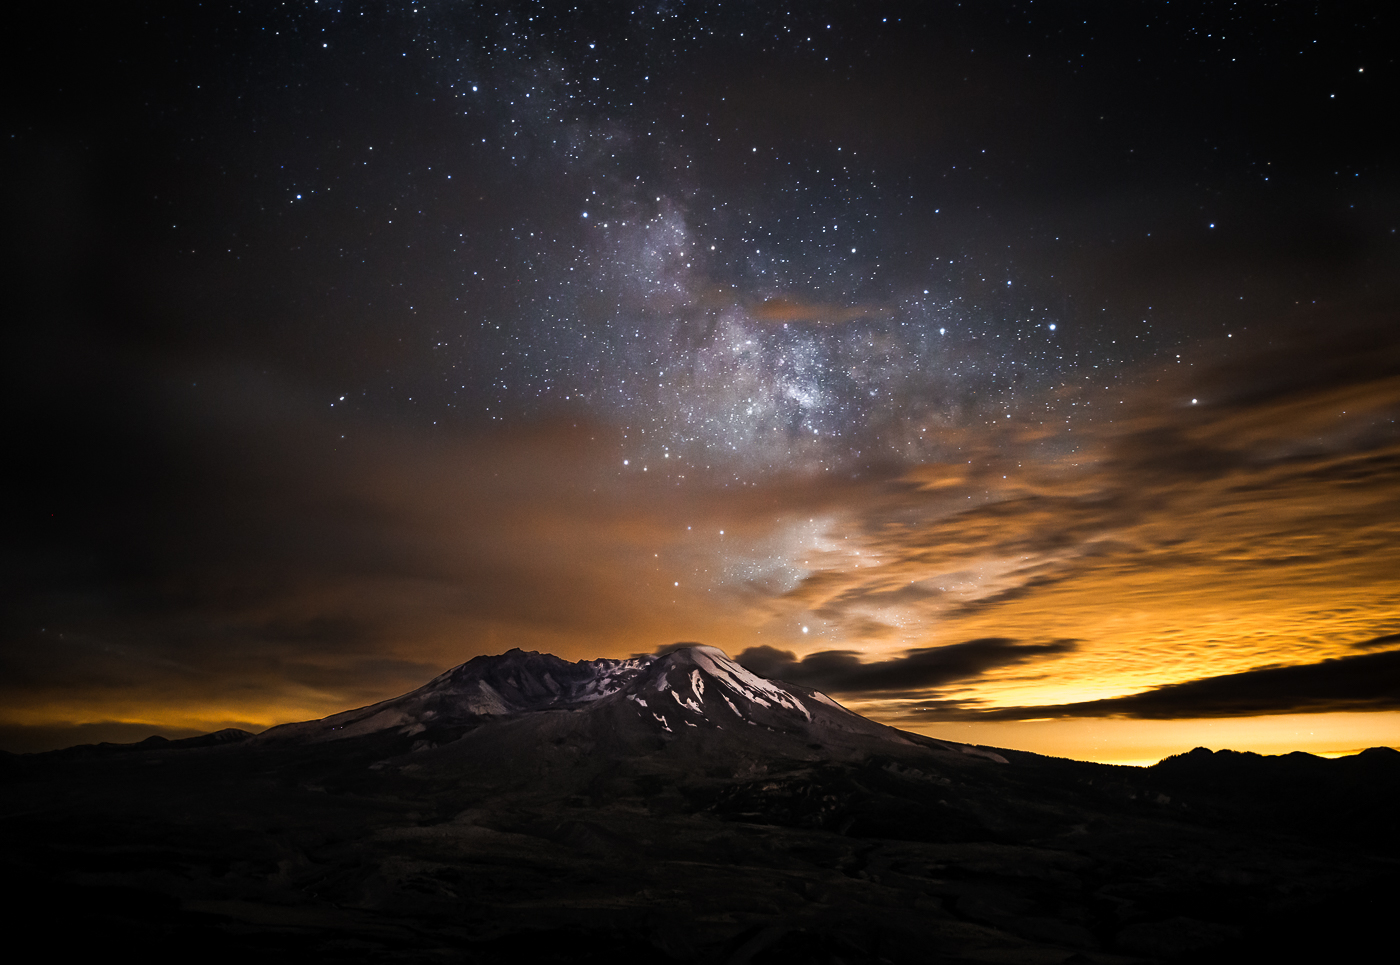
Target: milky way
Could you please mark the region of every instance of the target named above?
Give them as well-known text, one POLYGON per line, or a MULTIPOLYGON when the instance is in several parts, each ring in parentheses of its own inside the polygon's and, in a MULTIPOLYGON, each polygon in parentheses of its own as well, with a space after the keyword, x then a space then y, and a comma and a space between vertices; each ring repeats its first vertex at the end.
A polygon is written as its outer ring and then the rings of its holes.
MULTIPOLYGON (((975 45, 920 62, 903 15, 830 19, 828 12, 637 10, 598 20, 543 10, 537 15, 425 8, 400 38, 402 67, 378 50, 383 77, 347 81, 373 103, 390 84, 438 125, 432 144, 415 143, 411 129, 374 144, 365 136, 301 154, 282 187, 291 217, 318 218, 343 195, 359 202, 384 177, 389 196, 355 214, 394 236, 405 219, 403 265, 397 300, 434 351, 441 382, 400 371, 392 391, 435 410, 500 421, 543 412, 586 412, 625 425, 627 466, 733 463, 740 473, 798 466, 844 467, 929 457, 942 425, 1051 415, 1045 391, 1158 356, 1200 328, 1166 331, 1154 306, 1080 305, 1055 277, 1070 252, 1087 244, 1082 215, 1017 207, 1021 191, 1081 190, 1072 168, 1084 151, 1034 117, 1033 78, 1018 64, 996 92, 951 74, 979 67, 975 45), (886 46, 901 58, 894 67, 869 68, 870 46, 886 46), (1010 112, 1007 128, 980 122, 983 111, 1010 112)), ((1137 213, 1142 236, 1181 233, 1176 211, 1137 213)), ((323 57, 336 64, 346 20, 327 14, 323 57)), ((1083 65, 1069 57, 1047 71, 1059 83, 1073 83, 1083 65)), ((346 380, 351 399, 390 387, 346 380)), ((1008 51, 992 49, 992 69, 1007 68, 1008 51)), ((345 257, 369 265, 374 253, 362 249, 345 257)), ((1196 233, 1214 230, 1203 213, 1196 233)))

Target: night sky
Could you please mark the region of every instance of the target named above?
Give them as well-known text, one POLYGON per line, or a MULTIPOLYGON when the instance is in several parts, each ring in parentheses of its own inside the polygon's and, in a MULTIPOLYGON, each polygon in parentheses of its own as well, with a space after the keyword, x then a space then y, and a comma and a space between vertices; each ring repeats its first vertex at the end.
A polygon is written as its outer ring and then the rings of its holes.
POLYGON ((6 40, 4 622, 0 659, 0 747, 22 750, 305 720, 398 694, 471 657, 519 646, 575 659, 645 653, 685 640, 720 646, 755 670, 821 689, 874 718, 929 734, 1088 759, 1143 762, 1198 746, 1335 753, 1400 742, 1400 173, 1394 148, 1398 20, 1390 4, 1062 3, 318 3, 62 5, 6 40))

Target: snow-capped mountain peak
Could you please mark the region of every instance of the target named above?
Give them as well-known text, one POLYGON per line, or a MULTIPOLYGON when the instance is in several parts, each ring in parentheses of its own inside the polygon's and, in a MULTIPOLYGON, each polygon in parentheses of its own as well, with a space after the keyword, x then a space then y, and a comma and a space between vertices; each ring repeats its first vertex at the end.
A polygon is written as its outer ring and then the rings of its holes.
POLYGON ((395 730, 408 737, 432 731, 472 729, 492 720, 520 718, 545 713, 581 713, 629 733, 681 734, 689 731, 757 728, 779 733, 867 733, 899 741, 895 731, 850 712, 823 694, 755 675, 715 647, 694 644, 659 655, 571 662, 551 655, 514 649, 504 654, 474 658, 402 696, 326 718, 272 728, 257 739, 268 741, 329 741, 395 730))

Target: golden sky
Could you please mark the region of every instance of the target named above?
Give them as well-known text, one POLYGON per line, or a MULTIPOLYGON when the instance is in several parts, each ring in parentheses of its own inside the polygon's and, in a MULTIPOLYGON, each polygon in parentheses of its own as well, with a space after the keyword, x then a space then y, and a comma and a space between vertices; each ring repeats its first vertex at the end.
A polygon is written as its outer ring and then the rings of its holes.
POLYGON ((1296 345, 1257 344, 1223 359, 1206 354, 1134 380, 1135 388, 1070 384, 984 425, 908 424, 909 436, 939 435, 940 460, 892 459, 886 473, 837 473, 824 466, 743 477, 723 465, 624 459, 630 444, 614 429, 582 423, 543 422, 529 431, 432 439, 366 424, 357 442, 330 453, 300 444, 317 429, 310 413, 288 423, 256 472, 227 459, 231 480, 219 512, 164 537, 164 552, 191 558, 148 589, 163 605, 47 626, 18 686, 13 677, 0 716, 14 734, 129 734, 269 726, 394 696, 475 655, 521 646, 577 659, 642 653, 684 639, 717 645, 762 671, 826 690, 868 716, 927 733, 1101 761, 1148 761, 1198 745, 1336 753, 1397 740, 1396 662, 1400 654, 1400 384, 1391 347, 1345 345, 1301 368, 1296 345))

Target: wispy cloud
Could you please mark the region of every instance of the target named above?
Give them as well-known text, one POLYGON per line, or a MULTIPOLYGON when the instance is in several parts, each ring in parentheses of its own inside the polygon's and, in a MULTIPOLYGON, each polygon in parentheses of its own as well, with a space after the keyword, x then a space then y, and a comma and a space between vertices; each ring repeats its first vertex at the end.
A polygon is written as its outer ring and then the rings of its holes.
MULTIPOLYGON (((113 574, 76 597, 66 576, 49 586, 34 565, 3 656, 5 721, 17 725, 163 719, 181 727, 303 718, 393 695, 470 656, 521 646, 576 658, 644 652, 676 639, 724 646, 757 671, 829 691, 891 722, 1258 713, 1392 706, 1380 672, 1400 639, 1400 345, 1338 336, 1265 349, 1186 373, 1184 363, 1134 392, 1086 381, 1041 398, 1041 413, 982 426, 931 422, 903 427, 910 444, 855 476, 811 468, 736 486, 720 465, 663 481, 621 467, 622 442, 603 424, 542 422, 501 434, 425 433, 365 422, 331 451, 319 416, 230 377, 220 406, 189 417, 181 490, 170 494, 149 530, 89 535, 81 548, 113 574)), ((201 373, 212 397, 220 383, 201 373)))
POLYGON ((860 318, 881 316, 889 314, 889 309, 872 306, 852 306, 809 301, 783 296, 773 296, 750 308, 749 313, 755 320, 770 324, 797 323, 815 325, 834 325, 860 318))
POLYGON ((807 573, 788 593, 765 600, 770 625, 809 624, 818 637, 786 659, 764 650, 759 662, 801 680, 855 681, 864 665, 890 674, 867 692, 924 689, 922 706, 943 706, 951 716, 1041 705, 1088 707, 1158 688, 1253 671, 1262 665, 1306 665, 1387 644, 1400 617, 1400 448, 1400 347, 1390 338, 1341 331, 1323 346, 1311 335, 1231 356, 1216 365, 1163 372, 1151 389, 1129 392, 1088 384, 1046 403, 1047 419, 943 435, 945 446, 960 458, 921 462, 851 498, 827 540, 806 556, 807 573), (1080 641, 1072 650, 1019 651, 1024 659, 980 662, 973 673, 934 680, 897 652, 933 654, 967 640, 1080 641), (1054 674, 1038 672, 1052 658, 1054 674))

